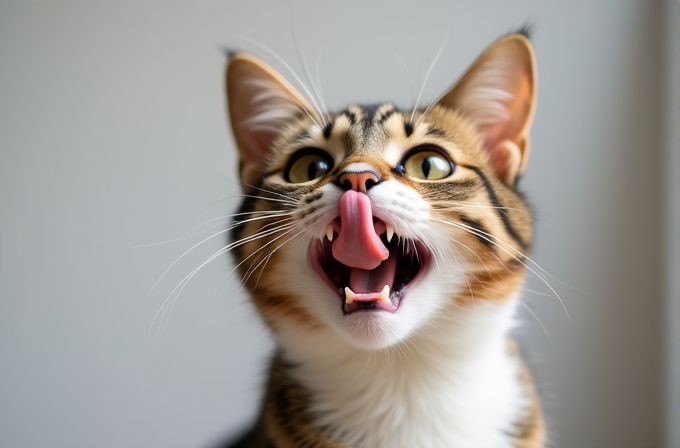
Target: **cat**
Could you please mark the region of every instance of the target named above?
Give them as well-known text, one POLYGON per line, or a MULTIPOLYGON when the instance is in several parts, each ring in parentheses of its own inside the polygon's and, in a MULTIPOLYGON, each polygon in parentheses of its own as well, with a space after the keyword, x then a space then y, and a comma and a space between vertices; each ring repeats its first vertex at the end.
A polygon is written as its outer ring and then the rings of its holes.
POLYGON ((533 381, 509 332, 529 259, 533 220, 531 210, 517 190, 517 182, 526 165, 529 152, 529 131, 536 105, 536 69, 534 52, 526 32, 503 36, 484 51, 464 75, 440 99, 425 109, 401 110, 391 103, 351 106, 335 115, 326 112, 258 58, 242 53, 231 54, 226 71, 226 90, 231 125, 240 156, 239 169, 244 196, 232 238, 236 262, 255 306, 276 339, 277 348, 270 367, 260 414, 254 426, 230 447, 380 447, 535 448, 545 445, 546 429, 533 381))

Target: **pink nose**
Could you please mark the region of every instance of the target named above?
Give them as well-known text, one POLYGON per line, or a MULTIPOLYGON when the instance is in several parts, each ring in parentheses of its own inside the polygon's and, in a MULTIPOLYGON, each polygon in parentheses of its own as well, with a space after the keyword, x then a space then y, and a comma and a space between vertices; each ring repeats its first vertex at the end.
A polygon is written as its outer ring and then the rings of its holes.
POLYGON ((341 185, 346 189, 364 193, 373 186, 379 182, 379 178, 377 174, 369 171, 362 172, 346 172, 341 175, 338 180, 341 185))

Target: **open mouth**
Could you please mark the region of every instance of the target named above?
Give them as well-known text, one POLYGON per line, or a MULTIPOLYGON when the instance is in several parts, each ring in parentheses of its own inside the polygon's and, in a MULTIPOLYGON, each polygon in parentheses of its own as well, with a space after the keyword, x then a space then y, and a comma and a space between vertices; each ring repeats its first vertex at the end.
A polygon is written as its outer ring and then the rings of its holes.
POLYGON ((360 193, 348 192, 341 198, 340 215, 327 225, 326 237, 321 244, 314 242, 310 248, 310 256, 312 265, 317 274, 339 295, 342 312, 347 315, 364 310, 381 310, 391 312, 398 310, 409 288, 413 287, 425 273, 430 259, 430 252, 419 242, 399 237, 394 232, 393 226, 372 215, 370 202, 366 196, 360 193))
POLYGON ((312 265, 317 273, 340 297, 341 308, 344 314, 350 314, 359 310, 382 310, 393 312, 398 309, 408 288, 416 283, 424 273, 430 257, 429 251, 418 242, 414 244, 394 237, 389 243, 384 233, 380 237, 389 251, 389 257, 373 270, 366 270, 345 265, 333 257, 332 250, 333 243, 325 238, 322 244, 313 243, 311 249, 312 265))

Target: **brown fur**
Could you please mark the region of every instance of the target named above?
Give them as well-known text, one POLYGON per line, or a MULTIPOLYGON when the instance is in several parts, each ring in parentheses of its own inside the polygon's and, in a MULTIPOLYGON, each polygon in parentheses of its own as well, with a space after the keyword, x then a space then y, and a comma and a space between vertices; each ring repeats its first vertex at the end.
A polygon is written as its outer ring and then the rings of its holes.
MULTIPOLYGON (((328 132, 311 132, 322 117, 280 76, 252 57, 239 54, 229 65, 227 87, 232 124, 241 156, 240 168, 245 191, 250 197, 244 201, 240 211, 258 217, 271 210, 291 211, 293 219, 301 222, 313 214, 316 201, 320 199, 319 188, 334 181, 346 166, 358 162, 370 163, 385 180, 395 179, 409 187, 430 203, 432 217, 457 224, 441 226, 471 270, 466 276, 467 284, 452 299, 457 306, 469 307, 480 301, 503 301, 520 289, 526 270, 526 258, 532 239, 532 211, 516 191, 516 179, 526 164, 528 152, 528 131, 535 104, 535 71, 530 44, 522 36, 510 36, 491 47, 449 93, 432 109, 418 111, 411 123, 410 111, 400 111, 390 104, 383 104, 370 115, 365 107, 353 106, 344 111, 324 118, 330 127, 328 132), (525 77, 513 81, 522 97, 513 98, 507 107, 521 118, 519 126, 498 130, 498 126, 482 127, 457 106, 464 104, 466 84, 487 61, 501 51, 529 61, 525 77), (273 85, 285 92, 301 107, 279 132, 247 130, 247 93, 230 79, 251 75, 264 70, 273 85), (445 152, 456 165, 453 175, 440 181, 425 181, 397 173, 393 162, 418 145, 433 145, 445 152), (287 185, 281 175, 293 153, 307 147, 324 149, 336 163, 330 172, 313 183, 287 185), (284 195, 291 202, 282 202, 284 195)), ((257 308, 276 335, 281 320, 290 318, 312 335, 325 325, 296 301, 285 278, 280 277, 275 267, 283 263, 280 252, 272 251, 290 238, 275 227, 280 217, 249 221, 236 228, 232 237, 235 242, 271 229, 270 234, 237 247, 235 251, 240 272, 257 308)), ((323 428, 316 427, 308 410, 309 391, 292 379, 282 355, 278 354, 272 363, 259 422, 239 447, 318 447, 349 448, 329 437, 323 428)), ((522 365, 520 381, 528 404, 512 435, 516 448, 541 448, 545 442, 545 430, 539 402, 529 371, 522 365)), ((510 354, 521 362, 519 348, 510 340, 508 348, 510 354)))

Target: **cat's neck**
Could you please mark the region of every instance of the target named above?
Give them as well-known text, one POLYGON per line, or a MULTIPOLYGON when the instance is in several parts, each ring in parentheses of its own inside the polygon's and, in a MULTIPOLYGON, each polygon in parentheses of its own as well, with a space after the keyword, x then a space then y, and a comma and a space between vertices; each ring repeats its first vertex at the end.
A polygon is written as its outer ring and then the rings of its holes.
POLYGON ((484 303, 468 309, 454 307, 441 312, 428 326, 406 342, 382 351, 364 351, 350 346, 329 331, 312 334, 301 331, 294 325, 282 327, 279 336, 283 357, 293 365, 290 375, 311 394, 310 411, 316 418, 316 423, 335 430, 335 436, 352 445, 370 447, 416 446, 497 447, 511 446, 508 437, 523 405, 522 391, 519 382, 519 360, 508 353, 507 334, 512 325, 515 299, 501 304, 484 303))

